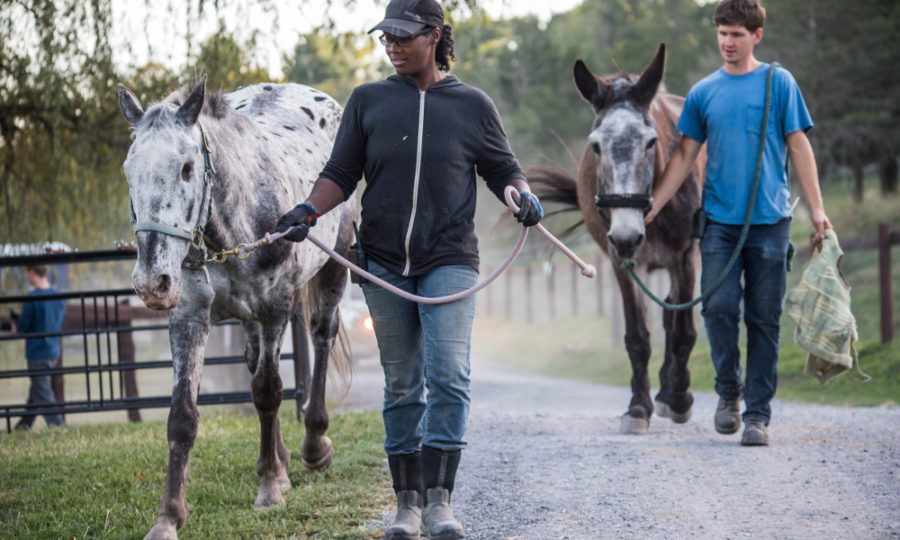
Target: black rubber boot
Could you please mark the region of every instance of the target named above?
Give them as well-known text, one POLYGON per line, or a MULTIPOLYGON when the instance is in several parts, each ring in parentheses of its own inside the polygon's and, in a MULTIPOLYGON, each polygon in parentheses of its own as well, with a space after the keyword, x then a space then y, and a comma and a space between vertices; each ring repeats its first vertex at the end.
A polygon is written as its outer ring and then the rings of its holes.
POLYGON ((398 511, 395 521, 385 532, 384 540, 412 540, 420 538, 423 504, 422 452, 416 452, 412 454, 396 455, 388 455, 388 460, 393 482, 393 488, 397 496, 398 511))
POLYGON ((425 446, 423 450, 423 468, 425 491, 425 508, 423 514, 424 529, 428 532, 430 540, 457 540, 465 537, 465 532, 461 524, 455 519, 450 504, 450 500, 461 455, 461 451, 443 451, 425 446))

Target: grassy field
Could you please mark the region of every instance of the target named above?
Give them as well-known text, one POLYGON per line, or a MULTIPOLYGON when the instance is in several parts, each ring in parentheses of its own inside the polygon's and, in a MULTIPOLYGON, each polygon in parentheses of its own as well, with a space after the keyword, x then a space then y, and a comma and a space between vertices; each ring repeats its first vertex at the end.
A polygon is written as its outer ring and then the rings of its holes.
MULTIPOLYGON (((534 310, 545 318, 530 324, 523 321, 520 294, 513 306, 513 317, 508 320, 493 310, 493 316, 481 316, 476 319, 473 348, 476 354, 539 373, 617 385, 630 385, 630 364, 621 339, 622 322, 612 318, 621 314, 619 306, 608 307, 604 316, 591 309, 593 298, 584 299, 579 315, 563 315, 547 320, 546 305, 538 304, 534 310)), ((900 264, 895 246, 893 265, 894 341, 888 344, 880 344, 880 330, 877 252, 873 250, 846 253, 840 267, 852 290, 852 309, 857 321, 860 340, 857 344, 861 369, 872 377, 872 381, 863 384, 844 374, 823 386, 814 378, 803 373, 806 355, 793 341, 794 323, 785 315, 782 320, 778 397, 782 399, 817 402, 839 405, 873 406, 900 403, 900 280, 900 264)), ((900 221, 900 197, 884 198, 878 193, 876 179, 870 179, 863 206, 853 203, 847 186, 835 182, 825 190, 826 209, 840 240, 876 235, 878 222, 888 222, 896 230, 900 221)), ((695 320, 699 336, 689 363, 692 374, 692 388, 712 392, 714 375, 702 320, 696 307, 695 320)), ((653 353, 651 359, 651 384, 657 389, 664 343, 658 307, 651 306, 651 325, 653 353)), ((808 244, 811 227, 805 215, 801 215, 801 206, 792 225, 793 243, 799 247, 808 244)), ((788 289, 799 281, 804 261, 795 260, 794 268, 788 277, 788 289)), ((611 281, 611 273, 607 271, 605 280, 611 281)), ((567 311, 557 306, 556 313, 567 311)), ((598 264, 609 265, 604 258, 598 264)), ((512 290, 522 286, 520 281, 512 290)))
MULTIPOLYGON (((285 444, 293 453, 289 474, 293 487, 285 496, 285 507, 257 512, 252 507, 259 486, 254 466, 258 453, 259 430, 256 415, 206 415, 202 408, 200 430, 191 457, 187 488, 188 520, 179 535, 181 539, 368 538, 373 534, 365 525, 380 516, 379 510, 390 505, 391 491, 382 451, 383 426, 378 412, 333 415, 329 432, 337 455, 330 469, 322 473, 305 473, 300 463, 299 449, 305 429, 295 420, 293 404, 285 401, 281 414, 285 444)), ((164 485, 167 462, 166 424, 157 422, 73 426, 0 436, 0 539, 70 538, 141 539, 153 524, 164 485)))

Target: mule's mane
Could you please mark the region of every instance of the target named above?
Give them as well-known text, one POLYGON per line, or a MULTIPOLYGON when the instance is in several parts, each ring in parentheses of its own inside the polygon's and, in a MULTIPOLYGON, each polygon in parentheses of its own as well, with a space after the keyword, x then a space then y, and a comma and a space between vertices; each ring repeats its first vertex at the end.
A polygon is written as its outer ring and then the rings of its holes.
MULTIPOLYGON (((599 108, 601 110, 605 109, 615 104, 630 101, 630 97, 628 93, 631 88, 639 79, 640 75, 620 71, 618 72, 598 77, 598 81, 609 88, 604 101, 599 108)), ((657 91, 657 96, 666 92, 664 83, 660 82, 657 91)))

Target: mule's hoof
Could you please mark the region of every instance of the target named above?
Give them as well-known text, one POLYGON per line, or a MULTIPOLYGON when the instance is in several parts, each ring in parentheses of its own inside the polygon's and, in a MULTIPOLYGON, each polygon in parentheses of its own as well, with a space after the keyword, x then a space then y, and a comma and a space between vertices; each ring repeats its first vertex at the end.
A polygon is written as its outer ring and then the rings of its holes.
POLYGON ((304 467, 308 472, 315 472, 327 469, 332 463, 334 454, 333 447, 330 438, 323 436, 322 439, 322 443, 326 448, 326 450, 322 456, 317 459, 313 459, 307 460, 306 456, 301 455, 301 460, 304 467))
POLYGON ((646 434, 649 428, 649 419, 645 418, 636 418, 626 414, 621 417, 620 433, 625 434, 641 435, 646 434))
POLYGON ((655 411, 658 416, 671 419, 675 423, 685 423, 690 420, 692 413, 692 407, 682 413, 675 412, 674 410, 665 403, 660 401, 655 401, 655 411))
POLYGON ((177 530, 174 524, 167 522, 162 522, 158 521, 145 536, 143 540, 177 540, 177 530))

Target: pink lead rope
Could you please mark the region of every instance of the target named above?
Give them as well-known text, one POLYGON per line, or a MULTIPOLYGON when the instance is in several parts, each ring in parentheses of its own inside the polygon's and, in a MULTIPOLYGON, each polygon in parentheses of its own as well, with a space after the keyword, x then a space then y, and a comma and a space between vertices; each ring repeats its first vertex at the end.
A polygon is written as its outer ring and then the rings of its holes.
MULTIPOLYGON (((482 289, 495 280, 515 260, 522 248, 527 237, 528 227, 523 227, 519 239, 510 254, 502 264, 482 282, 469 289, 451 295, 431 298, 415 295, 401 289, 375 276, 359 267, 334 251, 311 234, 306 237, 311 242, 351 271, 393 293, 414 302, 428 304, 440 304, 452 302, 466 297, 482 289)), ((540 224, 533 226, 578 266, 585 277, 593 279, 596 275, 596 270, 594 266, 584 262, 574 253, 540 224)), ((291 229, 276 233, 266 233, 265 238, 252 244, 252 248, 245 250, 247 255, 253 248, 263 245, 270 244, 290 233, 291 229)), ((515 199, 520 196, 512 186, 507 186, 504 193, 506 203, 514 214, 520 210, 515 199)))

